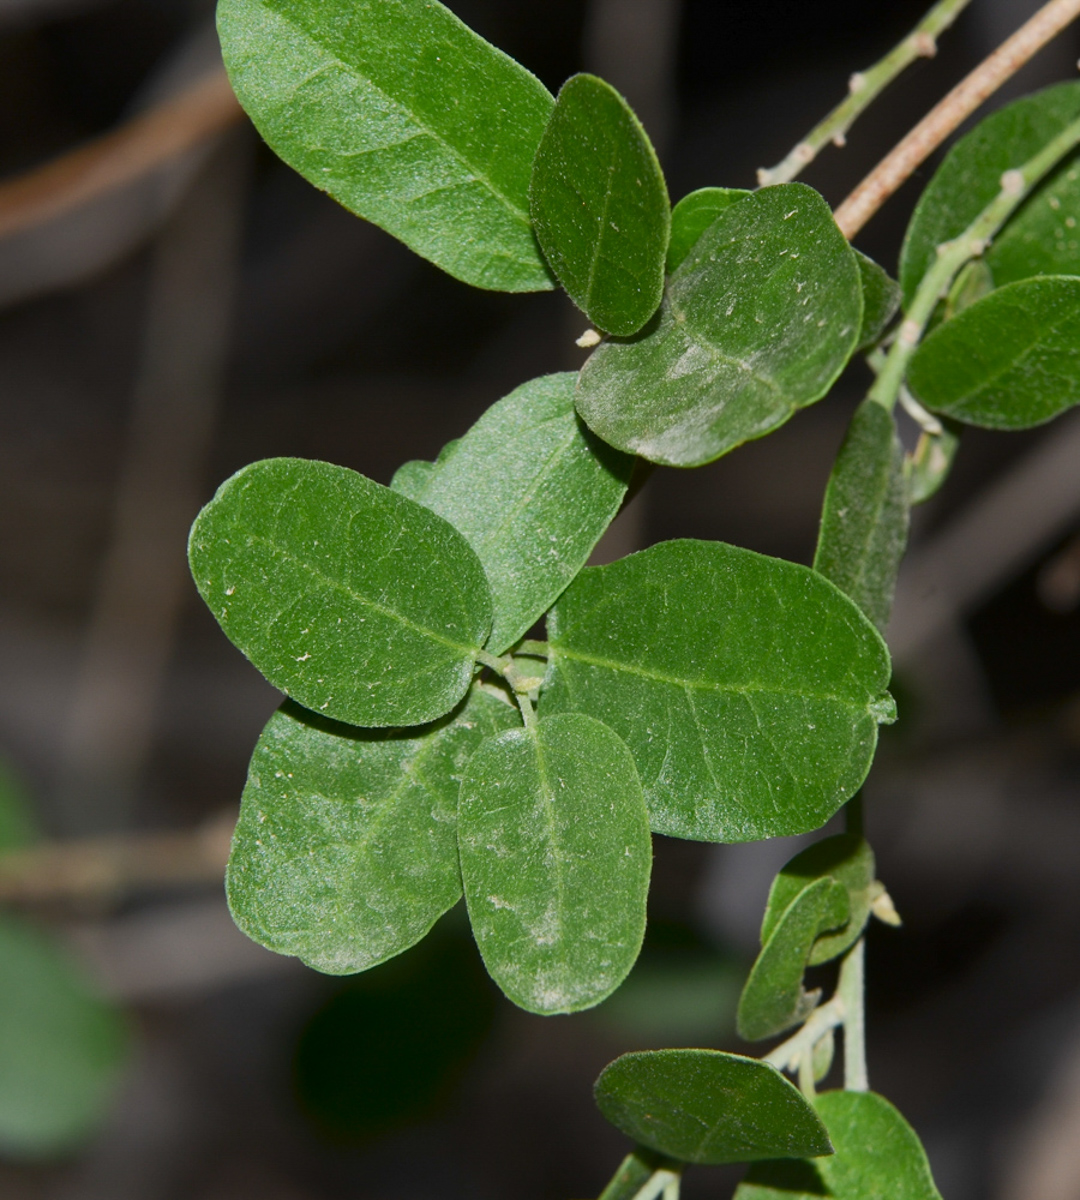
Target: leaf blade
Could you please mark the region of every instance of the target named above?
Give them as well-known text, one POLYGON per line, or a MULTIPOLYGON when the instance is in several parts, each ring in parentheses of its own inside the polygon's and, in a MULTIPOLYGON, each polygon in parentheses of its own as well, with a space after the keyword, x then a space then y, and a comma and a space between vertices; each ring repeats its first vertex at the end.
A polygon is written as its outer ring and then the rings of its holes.
POLYGON ((666 267, 668 274, 673 273, 683 262, 705 231, 725 209, 752 194, 748 189, 705 187, 694 191, 683 197, 672 209, 671 220, 671 235, 668 248, 666 267))
POLYGON ((528 209, 528 187, 532 160, 553 106, 553 98, 533 75, 478 36, 437 0, 366 0, 330 6, 323 0, 223 0, 218 9, 218 25, 226 66, 238 98, 271 148, 308 180, 350 210, 376 224, 455 277, 476 286, 508 291, 548 290, 552 281, 533 235, 528 209))
POLYGON ((226 634, 270 682, 309 709, 356 725, 422 724, 441 716, 459 702, 471 683, 475 657, 491 626, 490 594, 481 565, 461 535, 446 522, 414 502, 351 471, 325 463, 283 458, 253 463, 224 483, 193 524, 189 545, 191 569, 200 593, 226 634), (362 527, 362 543, 353 531, 362 527))
POLYGON ((577 1012, 600 1002, 620 984, 637 958, 644 933, 651 849, 644 799, 630 752, 610 729, 583 714, 563 714, 487 740, 470 760, 460 791, 458 838, 464 888, 473 932, 489 972, 513 1003, 540 1014, 577 1012))

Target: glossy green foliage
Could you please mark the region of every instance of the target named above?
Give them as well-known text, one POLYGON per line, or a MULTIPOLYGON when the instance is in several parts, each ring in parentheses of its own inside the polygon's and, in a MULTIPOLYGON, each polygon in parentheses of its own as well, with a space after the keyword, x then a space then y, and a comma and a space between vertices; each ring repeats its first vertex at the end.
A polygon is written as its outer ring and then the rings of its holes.
POLYGON ((458 711, 431 726, 405 731, 367 731, 323 719, 289 702, 271 718, 253 753, 227 873, 227 893, 235 921, 250 938, 277 952, 297 956, 315 969, 335 975, 363 971, 414 945, 462 895, 456 836, 457 789, 468 759, 485 738, 521 723, 514 706, 475 688, 458 711))
POLYGON ((663 543, 607 566, 583 570, 549 615, 548 631, 554 671, 541 698, 541 712, 576 710, 591 713, 615 729, 631 748, 644 784, 654 831, 675 836, 710 841, 742 841, 807 831, 821 826, 860 785, 872 760, 879 722, 893 719, 894 705, 886 690, 891 669, 884 642, 855 605, 819 575, 805 567, 721 543, 683 540, 663 543))
POLYGON ((738 1033, 745 1041, 756 1041, 776 1035, 804 1021, 817 1005, 820 992, 804 992, 803 976, 816 940, 824 933, 843 927, 850 919, 850 908, 846 888, 826 876, 808 884, 790 903, 772 929, 753 967, 740 999, 737 1020, 738 1033))
POLYGON ((835 1155, 810 1161, 765 1162, 754 1165, 736 1192, 734 1200, 821 1200, 822 1196, 845 1200, 942 1200, 931 1175, 926 1155, 914 1131, 897 1110, 884 1098, 874 1093, 833 1091, 819 1095, 815 1104, 835 1148, 835 1155))
MULTIPOLYGON (((937 246, 960 235, 998 193, 1003 172, 1023 165, 1080 115, 1080 82, 1061 84, 1016 101, 989 116, 953 147, 921 196, 908 227, 901 255, 900 275, 905 305, 909 305, 923 276, 937 254, 937 246)), ((1080 253, 1073 230, 1064 224, 1080 193, 1076 180, 1067 178, 1074 167, 1067 164, 1028 200, 986 256, 996 282, 1002 284, 1040 272, 1080 273, 1080 253), (1059 218, 1052 224, 1047 213, 1059 218)))
POLYGON ((5 916, 0 921, 0 1154, 16 1157, 43 1157, 67 1152, 93 1132, 103 1118, 127 1056, 128 1042, 126 1027, 119 1013, 101 997, 79 967, 54 940, 21 920, 5 916))
POLYGON ((534 161, 531 186, 531 212, 538 239, 551 267, 573 301, 600 330, 622 336, 634 334, 649 320, 661 302, 671 217, 665 179, 648 136, 624 99, 607 82, 588 74, 578 74, 564 84, 534 161))
POLYGON ((863 308, 860 274, 854 255, 820 195, 802 184, 788 184, 764 189, 725 209, 701 236, 669 281, 658 318, 633 341, 606 341, 590 357, 581 373, 577 405, 587 424, 608 443, 657 463, 692 467, 709 462, 742 443, 775 430, 800 408, 821 398, 840 373, 859 340, 863 308))
POLYGON ((492 592, 494 621, 487 648, 499 655, 517 642, 550 606, 587 561, 590 552, 618 510, 627 488, 635 460, 604 445, 582 425, 574 410, 575 373, 562 373, 531 380, 497 403, 428 471, 417 492, 417 464, 409 464, 414 498, 455 526, 470 543, 484 568, 492 592))
POLYGON ((491 598, 483 570, 473 550, 450 524, 418 504, 347 469, 320 462, 282 457, 251 464, 226 481, 196 519, 188 545, 192 572, 202 597, 227 635, 269 681, 305 707, 334 719, 367 726, 422 724, 444 715, 464 697, 473 675, 475 653, 483 646, 491 626, 491 598))
POLYGON ((789 861, 772 883, 761 931, 761 943, 766 944, 789 907, 809 885, 824 878, 829 878, 843 885, 848 893, 850 917, 842 930, 823 934, 816 939, 809 957, 809 966, 819 965, 844 953, 860 936, 870 915, 875 869, 874 855, 868 843, 858 834, 840 834, 816 842, 789 861))
POLYGON ((893 415, 873 400, 866 400, 856 411, 831 472, 824 503, 814 567, 854 601, 882 633, 888 625, 899 567, 907 542, 909 519, 908 488, 904 471, 904 455, 893 415))
POLYGON ((461 786, 458 831, 462 876, 473 931, 489 972, 510 999, 527 1010, 543 1014, 575 1012, 598 1004, 622 982, 639 954, 644 933, 652 848, 643 794, 630 751, 611 730, 591 717, 565 713, 487 740, 470 760, 461 786))
POLYGON ((1052 276, 1021 281, 995 290, 935 330, 920 346, 910 364, 908 379, 913 392, 928 407, 969 425, 1008 430, 1029 428, 1049 420, 1080 401, 1080 277, 1052 276))
POLYGON ((752 194, 749 190, 729 188, 705 187, 688 194, 675 205, 671 214, 671 233, 667 256, 667 271, 672 274, 682 263, 704 232, 726 208, 752 194))
POLYGON ((226 66, 238 98, 271 148, 309 181, 354 212, 381 226, 420 254, 459 279, 476 286, 514 292, 547 289, 552 285, 529 220, 528 191, 532 162, 554 104, 548 91, 529 72, 471 31, 441 3, 426 0, 220 0, 218 26, 226 66))
POLYGON ((863 294, 863 316, 857 346, 858 351, 870 347, 879 341, 899 307, 901 298, 900 285, 890 277, 886 271, 866 255, 855 249, 855 258, 859 268, 863 294))
POLYGON ((626 1054, 608 1066, 596 1082, 595 1097, 603 1115, 619 1129, 642 1144, 687 1163, 718 1164, 776 1158, 827 1155, 832 1149, 824 1127, 807 1101, 775 1068, 757 1060, 711 1050, 665 1050, 626 1054))

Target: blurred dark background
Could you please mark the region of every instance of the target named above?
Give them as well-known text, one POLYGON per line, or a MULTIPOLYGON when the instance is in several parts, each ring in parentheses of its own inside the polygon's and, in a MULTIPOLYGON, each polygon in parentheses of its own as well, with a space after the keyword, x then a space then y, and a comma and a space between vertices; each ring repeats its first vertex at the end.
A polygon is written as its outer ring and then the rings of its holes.
MULTIPOLYGON (((186 524, 223 478, 253 459, 280 454, 327 458, 386 483, 402 460, 429 457, 520 381, 583 361, 573 341, 587 323, 561 295, 504 296, 467 289, 320 195, 236 124, 144 173, 43 218, 4 223, 8 193, 0 194, 0 751, 23 782, 51 839, 127 838, 212 828, 235 812, 251 747, 278 698, 221 635, 185 575, 186 524)), ((591 1106, 591 1081, 623 1050, 693 1043, 739 1049, 732 1016, 771 876, 805 840, 716 848, 658 838, 647 950, 623 992, 590 1014, 547 1020, 516 1011, 488 985, 459 913, 403 958, 353 981, 327 979, 249 944, 232 928, 213 870, 47 901, 33 915, 60 933, 132 1015, 137 1050, 97 1138, 59 1161, 0 1163, 0 1195, 16 1200, 562 1200, 598 1194, 626 1147, 591 1106)), ((869 1052, 872 1084, 896 1102, 923 1136, 946 1200, 1080 1199, 1080 427, 1075 416, 1024 436, 966 432, 955 473, 939 496, 918 512, 892 633, 901 713, 866 787, 868 832, 905 927, 869 932, 869 1052)), ((844 94, 849 73, 876 60, 920 17, 927 0, 452 0, 450 8, 556 88, 573 71, 595 69, 626 92, 659 144, 674 200, 700 185, 748 186, 844 94)), ((206 0, 0 0, 0 174, 12 178, 126 122, 219 66, 206 0)), ((676 535, 716 538, 809 563, 828 469, 869 373, 857 362, 832 394, 771 436, 693 473, 659 469, 600 549, 609 558, 676 535)), ((1034 0, 974 0, 933 60, 919 62, 856 127, 843 151, 829 148, 804 176, 834 205, 941 94, 1039 6, 1034 0)), ((893 272, 904 225, 931 163, 867 227, 857 244, 893 272)), ((1076 32, 1044 51, 992 104, 1076 74, 1076 32)), ((688 1200, 728 1196, 740 1172, 696 1169, 686 1179, 688 1200)))

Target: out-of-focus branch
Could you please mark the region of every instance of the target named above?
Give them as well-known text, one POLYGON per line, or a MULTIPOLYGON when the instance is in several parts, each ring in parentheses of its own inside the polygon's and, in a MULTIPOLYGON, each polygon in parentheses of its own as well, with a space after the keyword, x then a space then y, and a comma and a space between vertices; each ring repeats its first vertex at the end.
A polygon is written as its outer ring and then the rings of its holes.
POLYGON ((958 126, 1044 46, 1080 15, 1080 0, 1050 0, 1024 25, 978 66, 915 126, 842 203, 834 214, 837 224, 848 238, 853 238, 884 203, 958 126))
POLYGON ((138 115, 116 129, 40 167, 5 182, 0 181, 0 238, 44 223, 99 196, 133 182, 240 120, 243 115, 223 70, 216 70, 161 104, 138 115))
POLYGON ((96 903, 113 900, 137 889, 221 883, 237 815, 228 811, 190 832, 128 835, 85 839, 42 845, 0 855, 0 903, 15 904, 70 903, 96 903))

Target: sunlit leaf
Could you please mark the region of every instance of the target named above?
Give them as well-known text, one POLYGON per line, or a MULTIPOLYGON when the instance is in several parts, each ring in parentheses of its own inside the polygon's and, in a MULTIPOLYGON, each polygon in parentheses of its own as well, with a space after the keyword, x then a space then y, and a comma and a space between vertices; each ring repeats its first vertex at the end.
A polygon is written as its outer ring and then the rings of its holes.
POLYGON ((926 1155, 914 1131, 897 1110, 884 1098, 874 1093, 833 1091, 821 1094, 816 1101, 817 1112, 823 1120, 836 1151, 833 1156, 809 1161, 763 1162, 753 1166, 735 1194, 734 1200, 819 1200, 823 1197, 848 1200, 942 1200, 931 1175, 926 1155))
POLYGON ((530 226, 528 191, 532 162, 554 104, 550 94, 534 76, 472 31, 435 0, 224 0, 218 5, 218 26, 226 67, 239 100, 270 147, 303 176, 352 211, 372 221, 457 278, 480 287, 517 292, 551 288, 551 279, 530 226))
POLYGON ((271 682, 305 707, 331 718, 369 726, 420 724, 440 717, 461 701, 472 679, 475 658, 492 625, 490 591, 475 552, 451 525, 422 506, 345 468, 301 459, 281 458, 252 463, 223 484, 193 525, 189 546, 192 574, 203 598, 229 638, 271 682))
POLYGON ((607 566, 583 570, 549 615, 548 631, 554 671, 541 698, 541 713, 574 710, 596 715, 620 734, 631 748, 644 785, 654 831, 675 836, 714 841, 743 841, 807 831, 821 826, 860 785, 872 760, 879 722, 894 718, 894 706, 886 690, 891 668, 883 641, 858 608, 832 585, 808 568, 721 543, 684 540, 663 543, 607 566))
POLYGON ((929 408, 967 424, 997 429, 1017 430, 1044 423, 1080 401, 1080 277, 1062 276, 1026 280, 999 288, 937 328, 920 346, 910 364, 908 379, 913 392, 929 408))
POLYGON ((707 228, 669 281, 659 315, 636 339, 606 341, 590 357, 581 373, 577 405, 587 424, 608 443, 660 464, 698 466, 782 425, 800 408, 823 397, 857 345, 862 319, 862 288, 856 258, 820 195, 802 184, 787 184, 761 190, 724 210, 707 228))
POLYGON ((462 896, 456 837, 457 791, 467 760, 485 738, 521 723, 514 707, 476 688, 458 712, 422 729, 369 731, 325 720, 289 702, 272 717, 254 750, 227 872, 227 890, 233 917, 244 932, 268 949, 298 957, 320 971, 341 975, 365 970, 415 944, 462 896))
POLYGON ((580 73, 564 83, 534 161, 531 189, 531 211, 538 239, 552 268, 571 298, 600 330, 624 336, 637 332, 655 312, 662 297, 671 215, 664 177, 649 138, 625 100, 609 84, 594 76, 580 73))
POLYGON ((882 633, 888 625, 900 562, 906 546, 909 521, 908 487, 905 479, 903 450, 892 414, 870 399, 857 408, 831 473, 825 497, 814 567, 859 605, 882 633))
POLYGON ((706 187, 690 193, 678 202, 671 211, 671 233, 667 256, 667 271, 672 274, 682 263, 705 231, 724 210, 752 193, 745 189, 706 187))
POLYGON ((825 1129, 807 1101, 774 1067, 757 1060, 711 1050, 665 1050, 626 1054, 608 1066, 598 1079, 594 1094, 603 1115, 620 1130, 645 1145, 684 1162, 710 1164, 754 1161, 758 1159, 830 1154, 831 1148, 825 1129))
POLYGON ((470 919, 486 967, 507 996, 521 1007, 541 1014, 575 1012, 599 1003, 622 982, 639 954, 644 931, 652 850, 644 799, 631 754, 617 736, 600 722, 580 714, 564 714, 488 739, 470 759, 461 788, 458 832, 462 874, 470 919))

